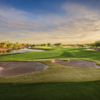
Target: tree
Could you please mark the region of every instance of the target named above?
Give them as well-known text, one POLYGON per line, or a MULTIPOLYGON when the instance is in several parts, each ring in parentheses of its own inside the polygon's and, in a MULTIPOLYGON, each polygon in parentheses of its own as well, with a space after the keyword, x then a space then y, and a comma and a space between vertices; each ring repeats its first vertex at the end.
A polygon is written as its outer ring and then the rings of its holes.
POLYGON ((63 44, 61 43, 56 43, 55 46, 61 46, 63 44))
POLYGON ((41 46, 47 46, 47 44, 41 44, 41 46))
POLYGON ((17 41, 16 44, 19 48, 20 44, 19 41, 18 43, 17 41))
POLYGON ((77 46, 81 47, 85 47, 87 45, 83 44, 80 44, 77 46))
POLYGON ((100 40, 96 40, 98 41, 95 41, 94 46, 96 46, 96 48, 100 46, 100 40))
POLYGON ((7 44, 7 42, 2 42, 1 45, 1 47, 7 47, 8 42, 7 44))
POLYGON ((46 44, 49 46, 51 46, 51 43, 46 44))
POLYGON ((95 44, 93 43, 88 45, 90 46, 90 48, 96 47, 95 46, 95 44))
POLYGON ((29 47, 31 45, 27 43, 26 46, 29 47))
POLYGON ((14 47, 14 43, 9 43, 8 47, 13 48, 14 47))
POLYGON ((31 46, 36 46, 36 44, 34 44, 31 46))
POLYGON ((1 42, 0 44, 0 48, 2 46, 1 42))
POLYGON ((17 41, 14 45, 15 47, 20 48, 18 47, 22 45, 18 42, 17 41))

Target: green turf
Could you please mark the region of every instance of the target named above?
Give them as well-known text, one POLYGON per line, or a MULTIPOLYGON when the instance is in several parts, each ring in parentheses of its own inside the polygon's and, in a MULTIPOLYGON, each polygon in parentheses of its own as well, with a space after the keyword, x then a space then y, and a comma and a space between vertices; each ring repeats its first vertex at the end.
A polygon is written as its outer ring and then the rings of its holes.
POLYGON ((33 46, 35 47, 31 47, 34 48, 45 49, 51 49, 53 47, 51 46, 33 46))
POLYGON ((28 75, 23 76, 11 77, 0 77, 0 100, 86 100, 100 100, 100 69, 98 68, 85 69, 83 68, 75 68, 63 66, 58 64, 52 63, 48 60, 53 59, 60 59, 64 60, 76 58, 84 59, 88 59, 94 61, 99 65, 100 65, 100 52, 98 51, 93 50, 89 49, 68 48, 58 47, 52 47, 53 50, 41 52, 31 52, 19 54, 13 54, 11 58, 11 55, 4 55, 0 56, 0 60, 3 61, 25 60, 39 60, 45 64, 49 65, 50 67, 47 69, 43 71, 28 75), (45 61, 45 59, 47 60, 49 61, 45 61))
POLYGON ((66 83, 26 83, 28 84, 23 83, 19 84, 15 83, 16 84, 6 83, 1 83, 0 86, 0 95, 3 95, 1 96, 0 96, 0 100, 100 100, 100 81, 96 81, 94 82, 89 82, 73 83, 70 82, 66 83))
POLYGON ((48 59, 63 58, 76 58, 89 59, 96 60, 100 60, 100 52, 98 51, 93 50, 89 49, 77 48, 70 48, 56 47, 52 47, 53 50, 40 52, 30 52, 17 54, 13 54, 11 57, 11 54, 7 55, 1 55, 0 58, 1 61, 6 61, 10 60, 8 61, 12 60, 10 61, 15 60, 28 60, 43 59, 48 59))

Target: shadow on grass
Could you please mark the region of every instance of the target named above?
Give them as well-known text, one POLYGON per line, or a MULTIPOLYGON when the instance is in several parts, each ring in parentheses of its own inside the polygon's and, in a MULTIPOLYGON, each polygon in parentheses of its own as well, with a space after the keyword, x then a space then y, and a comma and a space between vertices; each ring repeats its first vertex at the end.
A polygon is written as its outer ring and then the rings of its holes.
POLYGON ((100 81, 95 81, 91 82, 72 82, 56 83, 0 83, 0 100, 86 100, 84 99, 89 100, 100 100, 100 81))

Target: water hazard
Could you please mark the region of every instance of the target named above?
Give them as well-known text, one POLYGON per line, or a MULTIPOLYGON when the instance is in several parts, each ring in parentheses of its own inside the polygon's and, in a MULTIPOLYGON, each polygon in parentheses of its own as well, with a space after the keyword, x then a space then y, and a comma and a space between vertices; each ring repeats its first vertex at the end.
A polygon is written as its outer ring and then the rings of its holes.
MULTIPOLYGON (((19 53, 32 52, 42 52, 46 50, 35 49, 31 49, 26 48, 22 49, 15 50, 5 51, 8 53, 19 53)), ((2 51, 1 54, 4 54, 2 51)))

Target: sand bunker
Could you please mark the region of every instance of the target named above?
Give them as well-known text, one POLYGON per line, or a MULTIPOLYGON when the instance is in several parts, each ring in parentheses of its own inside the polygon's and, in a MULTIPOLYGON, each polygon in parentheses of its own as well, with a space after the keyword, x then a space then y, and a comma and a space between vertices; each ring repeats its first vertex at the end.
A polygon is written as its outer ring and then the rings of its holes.
POLYGON ((1 77, 14 76, 19 76, 33 73, 47 69, 49 66, 37 61, 28 61, 30 62, 26 61, 12 61, 14 62, 6 61, 0 61, 0 75, 1 77))
POLYGON ((66 61, 60 60, 53 60, 50 62, 54 63, 58 63, 58 64, 72 67, 81 68, 100 68, 100 66, 97 65, 93 62, 85 60, 77 59, 74 59, 66 61))

